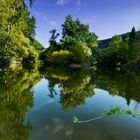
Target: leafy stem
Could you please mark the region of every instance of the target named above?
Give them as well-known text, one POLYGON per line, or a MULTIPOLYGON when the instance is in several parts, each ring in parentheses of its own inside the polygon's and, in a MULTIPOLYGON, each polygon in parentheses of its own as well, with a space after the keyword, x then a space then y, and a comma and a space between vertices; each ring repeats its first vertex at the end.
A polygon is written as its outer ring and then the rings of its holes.
POLYGON ((103 113, 100 117, 92 118, 93 119, 84 120, 80 121, 78 117, 76 116, 73 117, 73 123, 77 124, 77 123, 81 124, 79 123, 86 123, 97 120, 105 118, 110 117, 114 115, 121 115, 125 114, 133 117, 137 119, 140 119, 140 114, 138 114, 134 112, 133 112, 130 110, 125 110, 120 107, 116 106, 118 107, 112 107, 109 109, 105 109, 103 113))

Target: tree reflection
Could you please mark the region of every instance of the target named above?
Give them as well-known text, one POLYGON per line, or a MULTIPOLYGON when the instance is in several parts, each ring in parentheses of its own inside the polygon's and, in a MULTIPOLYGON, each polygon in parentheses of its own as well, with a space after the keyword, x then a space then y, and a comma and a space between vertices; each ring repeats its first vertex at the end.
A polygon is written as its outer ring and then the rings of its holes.
POLYGON ((132 99, 138 102, 140 102, 140 93, 139 95, 140 87, 140 72, 138 71, 122 71, 116 72, 112 71, 100 70, 102 71, 98 71, 96 75, 97 75, 96 80, 95 78, 95 83, 96 83, 98 88, 101 88, 107 90, 112 95, 116 95, 124 97, 126 100, 128 105, 130 104, 130 100, 132 99))
POLYGON ((130 104, 130 100, 132 99, 138 102, 140 102, 140 93, 139 95, 140 87, 140 72, 122 70, 124 71, 114 71, 103 69, 98 70, 96 71, 88 69, 74 69, 58 67, 49 67, 44 70, 41 70, 42 73, 49 82, 49 86, 50 92, 49 96, 53 98, 58 94, 55 90, 55 85, 58 85, 61 90, 60 93, 60 102, 62 105, 63 110, 67 112, 68 108, 73 107, 73 108, 77 106, 85 103, 85 99, 94 95, 94 92, 93 90, 96 86, 96 88, 100 88, 108 91, 110 95, 115 96, 113 95, 117 95, 125 98, 127 102, 128 106, 130 104))
MULTIPOLYGON (((59 95, 58 90, 54 87, 58 86, 60 90, 60 102, 64 111, 66 111, 70 108, 74 108, 85 103, 86 98, 90 97, 94 95, 94 88, 100 88, 109 91, 109 94, 113 96, 116 95, 126 98, 128 105, 132 99, 138 103, 140 102, 140 93, 139 95, 140 87, 140 71, 117 71, 119 72, 106 70, 104 69, 95 71, 90 69, 74 69, 58 67, 48 67, 46 68, 44 67, 39 70, 39 72, 37 68, 31 69, 33 68, 27 69, 19 69, 13 70, 4 68, 0 72, 0 138, 3 140, 27 140, 28 138, 29 132, 32 126, 29 121, 26 125, 24 122, 24 117, 29 107, 33 107, 33 94, 32 87, 40 80, 43 75, 47 79, 49 83, 48 87, 49 91, 49 97, 53 98, 57 95, 59 95)), ((136 103, 136 108, 138 105, 136 103)))
MULTIPOLYGON (((60 95, 60 102, 62 105, 63 110, 67 112, 68 108, 73 107, 73 108, 77 106, 85 103, 85 99, 88 97, 89 97, 93 96, 94 92, 93 90, 95 87, 92 76, 89 69, 71 69, 59 67, 49 67, 51 68, 47 68, 47 69, 43 74, 49 81, 49 87, 51 95, 57 94, 56 93, 54 89, 55 85, 57 85, 59 86, 61 90, 60 95)), ((53 95, 52 97, 54 97, 53 95)))
POLYGON ((28 110, 28 107, 32 107, 33 105, 33 92, 31 91, 31 87, 40 80, 41 77, 40 76, 38 72, 39 71, 33 70, 34 71, 29 71, 26 69, 15 70, 7 69, 5 69, 5 68, 0 71, 0 138, 3 140, 27 140, 28 138, 28 132, 31 127, 30 121, 27 125, 23 123, 23 119, 25 115, 28 110))

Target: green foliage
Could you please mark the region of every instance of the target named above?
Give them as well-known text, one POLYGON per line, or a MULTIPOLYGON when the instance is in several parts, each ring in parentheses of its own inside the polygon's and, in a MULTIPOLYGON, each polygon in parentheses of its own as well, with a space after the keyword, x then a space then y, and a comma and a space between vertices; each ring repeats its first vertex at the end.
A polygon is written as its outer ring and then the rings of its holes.
POLYGON ((65 112, 71 107, 75 108, 78 105, 84 104, 87 97, 90 97, 94 95, 94 91, 93 90, 96 86, 92 80, 90 76, 89 71, 88 69, 83 70, 81 69, 72 69, 64 67, 60 67, 56 66, 58 67, 50 67, 44 69, 43 73, 46 79, 47 78, 49 81, 49 87, 51 87, 51 92, 55 85, 58 85, 61 89, 60 99, 60 103, 62 104, 63 111, 65 111, 65 112))
POLYGON ((29 132, 31 128, 31 124, 30 122, 26 124, 24 121, 24 118, 28 109, 32 107, 34 103, 33 102, 33 91, 31 90, 32 86, 36 84, 40 79, 41 81, 41 77, 39 74, 37 70, 34 70, 30 71, 26 69, 18 68, 21 66, 18 66, 12 69, 4 68, 0 71, 0 138, 3 140, 9 140, 7 139, 14 140, 27 140, 29 135, 29 132))
POLYGON ((133 52, 132 52, 135 46, 136 38, 136 34, 135 27, 133 27, 129 35, 129 43, 128 41, 129 45, 129 57, 131 60, 134 56, 133 57, 133 52))
POLYGON ((54 29, 49 32, 52 34, 50 40, 49 39, 50 45, 55 45, 56 43, 56 41, 57 37, 61 34, 57 33, 57 31, 58 30, 54 29))
POLYGON ((12 1, 6 0, 0 0, 0 10, 1 8, 0 15, 0 46, 1 44, 0 52, 1 60, 3 61, 7 60, 6 61, 10 63, 13 62, 17 62, 17 61, 21 62, 29 58, 31 58, 28 62, 32 61, 37 61, 39 55, 37 51, 33 45, 34 45, 35 27, 35 19, 34 17, 30 17, 30 13, 27 8, 26 3, 24 0, 23 1, 19 0, 10 0, 12 1))
POLYGON ((95 75, 99 75, 93 80, 98 81, 94 83, 100 88, 106 90, 113 96, 120 96, 125 98, 129 106, 130 102, 132 99, 139 103, 140 102, 139 85, 138 83, 140 83, 140 74, 139 69, 137 72, 131 71, 121 71, 123 70, 117 71, 109 70, 107 66, 107 69, 103 69, 95 75))
POLYGON ((133 27, 131 32, 129 36, 129 59, 130 59, 128 63, 128 64, 132 64, 137 66, 140 67, 140 32, 135 32, 135 28, 133 27))
POLYGON ((140 67, 140 46, 140 34, 138 30, 136 33, 135 27, 133 27, 131 32, 129 33, 123 34, 119 36, 116 36, 112 37, 112 39, 103 40, 98 42, 99 43, 99 47, 101 47, 102 48, 98 51, 97 56, 98 57, 94 57, 97 54, 93 54, 93 57, 94 58, 96 58, 101 65, 116 66, 114 67, 118 66, 115 64, 120 63, 120 67, 121 66, 124 64, 130 66, 140 67))
POLYGON ((61 90, 60 98, 60 102, 64 111, 67 111, 70 107, 74 108, 77 106, 85 103, 85 99, 89 97, 94 96, 94 91, 92 90, 97 87, 104 90, 108 91, 111 96, 119 96, 126 99, 128 105, 129 105, 131 100, 135 100, 138 104, 140 101, 139 87, 140 79, 140 71, 135 72, 131 71, 121 71, 123 70, 118 71, 110 69, 107 66, 107 69, 99 69, 96 71, 88 69, 72 69, 68 67, 52 66, 54 67, 46 67, 42 68, 45 70, 41 70, 42 75, 49 81, 49 87, 51 87, 51 90, 54 89, 55 85, 59 86, 61 90))
POLYGON ((73 45, 72 45, 70 49, 71 51, 71 53, 72 51, 74 55, 72 59, 70 59, 74 62, 84 64, 86 63, 90 63, 90 57, 92 56, 92 52, 90 48, 88 46, 87 48, 87 43, 81 42, 77 43, 79 44, 73 45))
POLYGON ((121 36, 113 36, 115 37, 111 37, 113 38, 111 39, 109 47, 101 50, 102 51, 101 62, 101 63, 106 65, 115 66, 119 63, 121 64, 119 65, 124 64, 128 61, 128 46, 127 42, 125 42, 123 41, 121 36))
POLYGON ((122 37, 121 36, 117 36, 117 35, 113 37, 112 38, 109 46, 112 51, 118 51, 118 50, 121 46, 122 41, 122 37))
POLYGON ((133 27, 129 35, 129 45, 132 45, 134 43, 136 36, 136 32, 135 27, 133 27))
POLYGON ((44 47, 41 45, 43 44, 41 44, 36 40, 34 39, 32 44, 36 50, 40 52, 44 50, 44 47))
POLYGON ((79 122, 79 120, 75 115, 73 118, 73 123, 75 123, 75 124, 79 122))
POLYGON ((54 51, 51 55, 52 59, 53 59, 53 63, 59 63, 57 64, 66 63, 72 58, 73 54, 73 53, 67 50, 62 50, 58 51, 54 51))
POLYGON ((77 40, 83 42, 87 43, 87 46, 92 48, 97 47, 97 36, 93 33, 89 32, 89 26, 87 25, 82 24, 77 18, 75 21, 72 19, 72 16, 68 15, 65 20, 64 24, 62 26, 62 30, 63 40, 66 37, 72 37, 72 38, 77 40))
POLYGON ((63 41, 63 46, 67 49, 74 49, 78 54, 79 48, 77 51, 76 49, 79 47, 84 53, 80 53, 84 58, 84 54, 86 56, 91 56, 91 49, 96 48, 97 46, 97 37, 93 32, 92 34, 89 30, 89 26, 87 25, 82 24, 78 19, 75 20, 75 22, 69 14, 66 18, 65 23, 62 25, 63 37, 61 41, 62 43, 63 41))
POLYGON ((134 27, 133 27, 131 32, 126 34, 123 34, 119 36, 117 35, 112 37, 112 39, 108 39, 107 42, 105 40, 97 42, 97 36, 93 33, 89 31, 89 26, 87 25, 82 24, 78 19, 74 20, 73 19, 71 15, 68 15, 65 20, 64 24, 62 24, 62 39, 61 37, 59 44, 56 40, 59 35, 55 29, 49 32, 52 34, 52 35, 50 39, 50 47, 43 52, 42 53, 40 58, 45 62, 53 63, 62 64, 76 63, 93 65, 98 63, 100 65, 105 65, 111 67, 120 67, 125 64, 130 63, 135 63, 139 64, 140 60, 139 49, 140 47, 138 47, 140 43, 139 41, 140 39, 140 35, 136 32, 134 27), (67 50, 69 51, 73 54, 70 58, 69 56, 64 59, 63 58, 57 59, 52 57, 53 50, 54 51, 59 51, 62 50, 67 50), (106 42, 105 47, 99 48, 98 49, 98 44, 99 42, 99 46, 103 46, 106 42))
POLYGON ((116 107, 112 107, 109 109, 105 109, 103 115, 105 117, 111 117, 113 115, 123 115, 124 114, 129 115, 135 118, 140 119, 140 114, 138 114, 130 110, 125 110, 117 106, 116 107))
POLYGON ((82 24, 78 19, 74 20, 72 18, 70 15, 68 15, 65 20, 64 24, 62 26, 62 38, 61 38, 59 43, 56 42, 56 38, 58 37, 59 33, 57 33, 55 29, 50 32, 52 35, 50 39, 50 47, 42 54, 44 61, 49 62, 58 63, 59 65, 61 58, 59 59, 51 58, 51 54, 55 51, 66 50, 70 51, 73 55, 72 57, 68 57, 64 62, 64 59, 61 60, 61 62, 68 63, 77 63, 84 64, 89 63, 90 65, 90 62, 92 54, 92 49, 96 48, 98 46, 97 43, 97 36, 89 31, 89 26, 87 25, 82 24), (58 62, 56 61, 59 60, 58 62), (46 57, 48 58, 45 58, 46 57))
POLYGON ((121 115, 125 114, 133 117, 140 120, 140 114, 138 114, 134 112, 133 112, 130 110, 125 110, 117 106, 116 107, 112 107, 109 109, 105 109, 101 117, 93 118, 88 120, 80 121, 79 120, 75 115, 73 118, 73 123, 77 124, 78 123, 85 123, 97 120, 102 119, 108 117, 110 117, 114 115, 121 115))
POLYGON ((122 109, 117 106, 118 107, 113 107, 115 108, 111 107, 110 109, 105 109, 103 113, 103 116, 106 117, 111 117, 113 115, 120 115, 125 114, 125 113, 124 109, 122 109))

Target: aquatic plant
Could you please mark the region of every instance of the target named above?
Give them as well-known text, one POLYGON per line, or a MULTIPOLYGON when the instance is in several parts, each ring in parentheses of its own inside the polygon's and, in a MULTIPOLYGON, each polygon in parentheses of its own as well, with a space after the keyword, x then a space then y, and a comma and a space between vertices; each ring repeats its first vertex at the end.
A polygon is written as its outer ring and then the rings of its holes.
POLYGON ((79 123, 79 119, 75 116, 73 118, 73 123, 76 123, 74 124, 79 123))
POLYGON ((73 117, 73 123, 77 124, 78 123, 85 123, 97 120, 105 118, 110 117, 114 115, 124 115, 125 114, 133 117, 140 120, 140 114, 137 113, 130 110, 125 110, 120 107, 116 106, 117 107, 112 107, 109 109, 105 109, 102 115, 99 117, 94 118, 86 120, 80 121, 78 117, 76 116, 73 117))

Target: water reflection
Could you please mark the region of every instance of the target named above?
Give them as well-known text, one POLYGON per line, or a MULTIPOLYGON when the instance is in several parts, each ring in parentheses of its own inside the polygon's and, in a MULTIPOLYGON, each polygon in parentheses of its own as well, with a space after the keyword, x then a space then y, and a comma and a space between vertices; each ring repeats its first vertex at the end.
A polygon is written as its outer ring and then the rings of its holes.
POLYGON ((50 67, 41 72, 45 75, 44 76, 49 82, 48 89, 49 87, 50 92, 49 97, 54 98, 57 93, 54 88, 56 84, 57 85, 61 88, 61 92, 60 96, 61 98, 60 102, 62 105, 64 111, 67 111, 69 107, 76 107, 77 105, 84 104, 87 97, 92 97, 94 94, 94 89, 97 88, 103 89, 109 92, 109 94, 113 96, 117 95, 123 97, 127 100, 127 104, 129 105, 131 100, 133 99, 137 102, 135 107, 138 107, 138 103, 140 102, 140 93, 139 95, 140 87, 140 72, 138 71, 108 71, 106 70, 94 71, 87 69, 70 69, 59 67, 50 67))
POLYGON ((43 74, 47 80, 48 78, 49 84, 49 88, 50 92, 49 96, 53 98, 57 94, 54 88, 56 84, 57 85, 58 85, 61 90, 60 93, 60 102, 62 106, 64 111, 67 111, 69 107, 76 107, 77 105, 84 104, 87 97, 91 97, 94 95, 94 91, 93 90, 96 86, 94 83, 92 73, 90 73, 90 70, 86 69, 76 69, 58 68, 50 67, 52 68, 48 68, 45 72, 44 70, 43 74))
POLYGON ((106 140, 118 140, 140 139, 139 129, 140 130, 139 121, 127 116, 115 117, 95 122, 94 123, 75 126, 72 122, 73 115, 77 115, 82 120, 99 116, 105 108, 112 106, 120 106, 124 108, 128 108, 139 113, 140 113, 139 107, 140 97, 140 71, 120 71, 116 72, 103 70, 99 70, 95 71, 90 69, 71 69, 59 67, 46 67, 48 68, 32 69, 20 69, 16 70, 6 69, 1 69, 0 74, 0 139, 5 140, 9 139, 12 140, 28 139, 33 140, 45 140, 43 139, 53 140, 74 139, 72 140, 82 139, 87 140, 91 139, 106 140))
POLYGON ((31 90, 31 87, 39 81, 41 77, 39 75, 38 71, 30 71, 21 69, 16 71, 15 70, 7 69, 1 69, 0 74, 0 139, 3 140, 27 140, 29 135, 29 133, 28 131, 30 130, 31 126, 30 122, 27 122, 27 125, 23 124, 23 119, 25 115, 28 110, 28 107, 32 107, 34 103, 33 98, 33 94, 31 90))
POLYGON ((97 84, 99 88, 107 90, 112 95, 118 95, 125 98, 127 101, 128 106, 130 104, 130 100, 132 100, 132 99, 138 102, 140 102, 140 71, 121 71, 117 72, 105 71, 101 71, 97 73, 96 84, 97 84))

